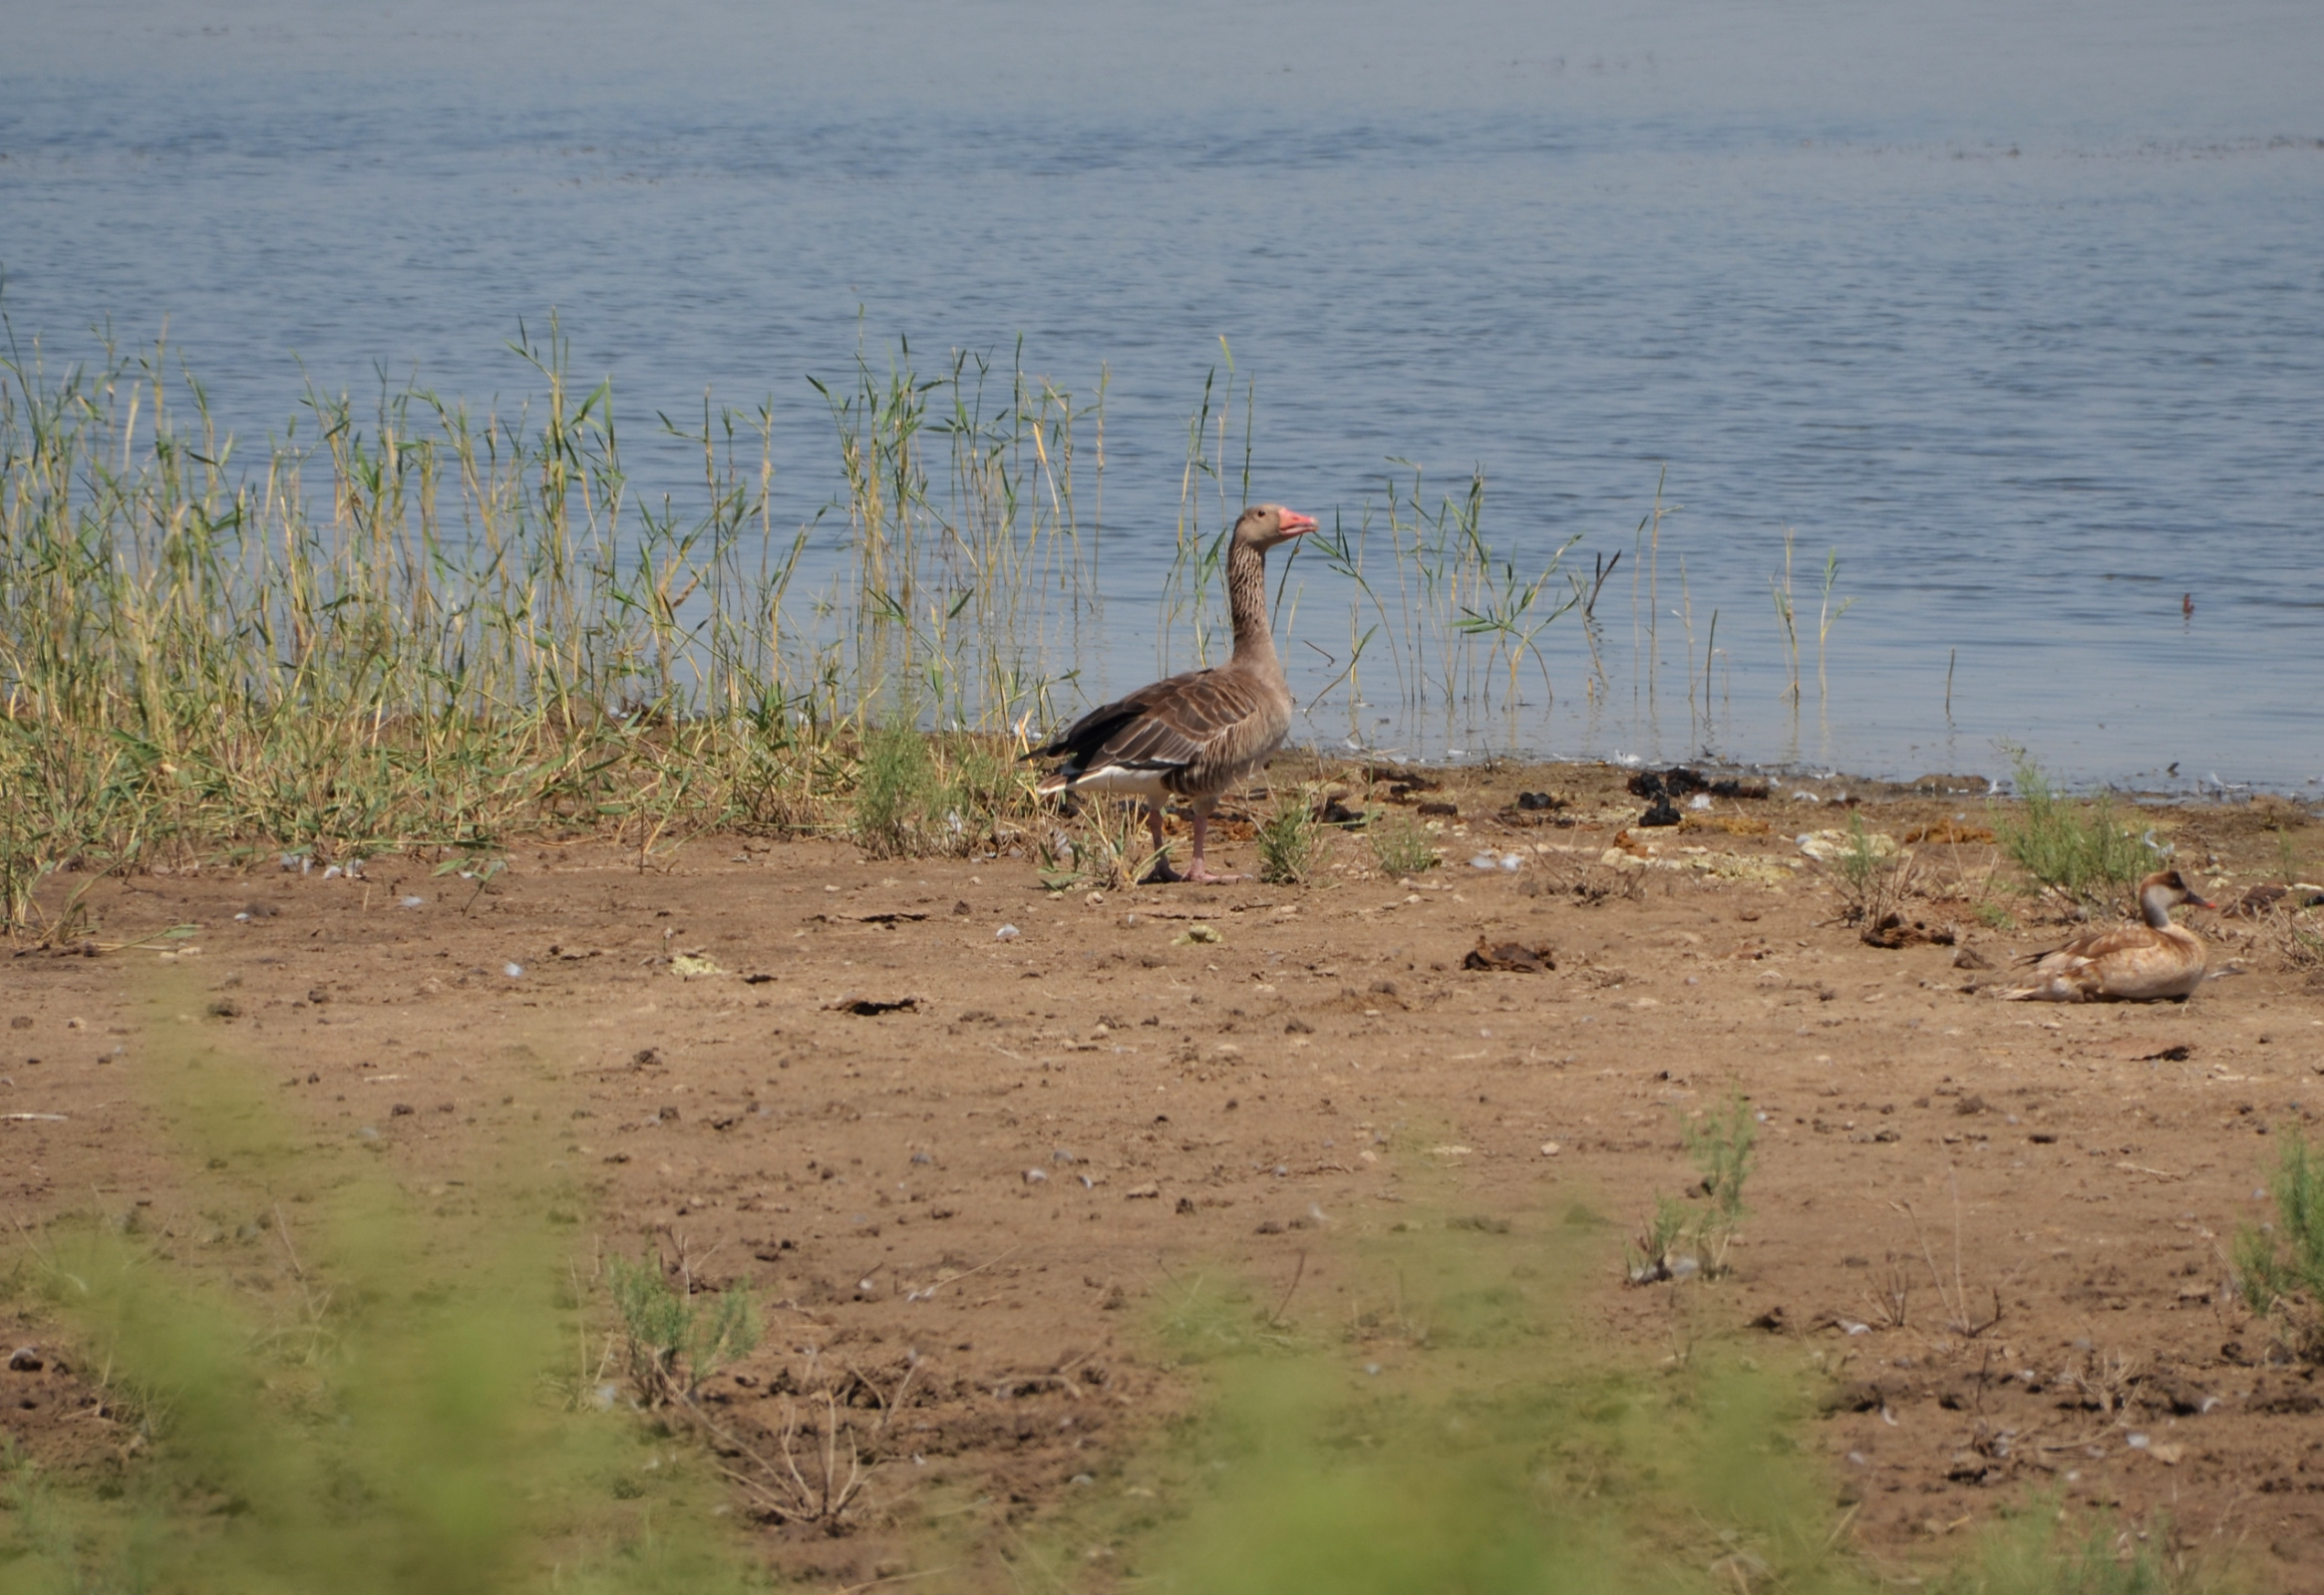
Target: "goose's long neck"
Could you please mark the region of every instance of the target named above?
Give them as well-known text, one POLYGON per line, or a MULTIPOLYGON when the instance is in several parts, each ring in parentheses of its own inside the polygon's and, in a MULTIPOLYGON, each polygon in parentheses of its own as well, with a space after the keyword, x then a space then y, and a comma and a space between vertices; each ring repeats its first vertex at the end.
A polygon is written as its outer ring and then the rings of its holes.
POLYGON ((1257 550, 1237 543, 1230 548, 1227 565, 1227 587, 1234 642, 1232 661, 1245 668, 1259 670, 1278 680, 1283 673, 1272 642, 1266 599, 1265 555, 1257 550))
POLYGON ((2151 927, 2159 931, 2172 927, 2169 912, 2171 901, 2165 888, 2157 885, 2142 892, 2140 900, 2143 919, 2151 927))

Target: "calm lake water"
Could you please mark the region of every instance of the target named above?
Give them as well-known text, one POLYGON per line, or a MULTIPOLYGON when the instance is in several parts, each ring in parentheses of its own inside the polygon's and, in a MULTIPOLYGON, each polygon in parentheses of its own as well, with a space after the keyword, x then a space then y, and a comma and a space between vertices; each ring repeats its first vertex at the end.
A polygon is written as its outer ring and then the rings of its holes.
MULTIPOLYGON (((2314 789, 2324 756, 2324 6, 2294 3, 1852 6, 1761 0, 1627 5, 1191 4, 384 5, 17 0, 0 55, 0 308, 54 360, 87 355, 94 322, 141 342, 166 325, 223 416, 254 441, 288 422, 305 378, 359 392, 411 376, 479 403, 529 391, 503 340, 557 308, 581 373, 611 375, 637 485, 685 492, 700 466, 652 423, 720 399, 775 407, 784 513, 803 522, 839 487, 830 420, 806 377, 846 378, 856 352, 983 350, 1088 395, 1108 373, 1104 645, 1082 661, 1095 691, 1151 675, 1190 414, 1225 341, 1256 393, 1253 495, 1355 520, 1402 457, 1448 491, 1486 472, 1486 535, 1521 563, 1626 552, 1601 604, 1603 681, 1570 615, 1540 638, 1556 695, 1509 722, 1326 700, 1308 731, 1426 757, 1513 746, 1548 755, 1724 756, 1883 775, 2003 770, 2009 741, 2076 781, 2314 789), (1794 527, 1804 591, 1839 556, 1826 695, 1809 656, 1798 716, 1770 589, 1794 527), (1655 693, 1633 627, 1633 531, 1666 479, 1655 693), (1688 709, 1679 558, 1699 656, 1718 610, 1710 702, 1688 709)), ((1345 655, 1347 593, 1302 562, 1299 635, 1345 655)), ((1289 662, 1311 692, 1334 668, 1295 640, 1289 662)))

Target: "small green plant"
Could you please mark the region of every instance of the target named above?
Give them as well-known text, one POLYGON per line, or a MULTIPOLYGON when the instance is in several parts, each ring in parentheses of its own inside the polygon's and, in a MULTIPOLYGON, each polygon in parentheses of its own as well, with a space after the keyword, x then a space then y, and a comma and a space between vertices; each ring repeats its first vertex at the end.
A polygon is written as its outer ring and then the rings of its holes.
POLYGON ((1900 909, 1911 887, 1914 860, 1887 835, 1868 830, 1859 811, 1849 811, 1847 843, 1820 871, 1837 900, 1839 922, 1857 928, 1866 942, 1876 942, 1901 919, 1900 909))
POLYGON ((617 1257, 609 1260, 609 1280, 633 1386, 649 1405, 692 1404, 703 1381, 721 1367, 749 1354, 759 1342, 760 1324, 748 1291, 733 1285, 701 1306, 669 1283, 657 1259, 648 1258, 635 1263, 617 1257))
POLYGON ((1259 851, 1259 879, 1270 884, 1297 884, 1305 882, 1322 861, 1328 845, 1324 827, 1316 817, 1314 796, 1304 789, 1277 794, 1271 813, 1258 824, 1256 838, 1259 851))
POLYGON ((1440 859, 1433 837, 1423 822, 1411 815, 1401 812, 1392 812, 1368 825, 1366 834, 1378 865, 1384 873, 1394 876, 1417 874, 1438 866, 1440 859))
POLYGON ((1986 927, 1997 930, 2015 928, 2015 917, 2002 905, 1989 899, 1979 901, 1972 905, 1971 912, 1986 927))
POLYGON ((1644 1221, 1637 1236, 1625 1244, 1625 1270, 1632 1284, 1643 1284, 1678 1277, 1699 1267, 1699 1261, 1689 1256, 1682 1257, 1682 1247, 1693 1225, 1693 1215, 1684 1203, 1666 1193, 1657 1192, 1653 1210, 1644 1221))
POLYGON ((1823 578, 1818 627, 1818 657, 1820 696, 1828 699, 1826 660, 1829 639, 1834 627, 1855 601, 1852 597, 1833 603, 1833 594, 1839 563, 1836 547, 1828 550, 1823 578))
POLYGON ((2067 1529, 2057 1499, 2038 1496, 1980 1534, 1970 1558, 1931 1586, 1937 1595, 2179 1595, 2225 1587, 2207 1568, 2186 1565, 2184 1553, 2173 1550, 2169 1520, 2158 1512, 2136 1543, 2110 1515, 2100 1513, 2083 1534, 2067 1529))
POLYGON ((2163 853, 2154 843, 2135 835, 2116 818, 2111 798, 2103 793, 2086 805, 2073 802, 2063 796, 2023 749, 2013 751, 2013 783, 2021 804, 2017 815, 1999 814, 1995 827, 2005 853, 2039 885, 2083 907, 2121 896, 2123 890, 2161 864, 2163 853))
POLYGON ((2299 912, 2279 904, 2265 922, 2264 929, 2284 965, 2295 970, 2312 971, 2324 966, 2324 933, 2303 922, 2299 912))
POLYGON ((1053 892, 1084 888, 1121 891, 1146 880, 1163 856, 1154 848, 1141 802, 1102 795, 1068 795, 1075 810, 1070 828, 1057 828, 1037 844, 1037 862, 1044 887, 1053 892))
POLYGON ((1711 1222, 1722 1231, 1731 1231, 1744 1214, 1743 1191, 1750 1172, 1752 1153, 1756 1138, 1756 1120, 1746 1099, 1736 1091, 1723 1111, 1714 1111, 1682 1124, 1682 1137, 1702 1176, 1699 1190, 1712 1203, 1711 1222))
POLYGON ((2245 1225, 2238 1233, 2232 1251, 2237 1283, 2251 1310, 2269 1320, 2289 1346, 2310 1359, 2324 1359, 2324 1154, 2311 1149, 2304 1135, 2294 1128, 2285 1133, 2277 1167, 2269 1185, 2277 1218, 2273 1225, 2245 1225))
POLYGON ((1700 1176, 1687 1195, 1706 1204, 1697 1208, 1658 1192, 1654 1209, 1626 1254, 1627 1272, 1633 1283, 1649 1283, 1699 1272, 1713 1277, 1726 1271, 1728 1257, 1746 1211, 1742 1195, 1750 1172, 1758 1125, 1747 1100, 1737 1091, 1724 1107, 1681 1121, 1681 1138, 1700 1176))
POLYGON ((907 856, 929 850, 930 832, 939 819, 943 799, 937 767, 925 737, 907 720, 899 719, 874 729, 866 739, 851 827, 855 841, 873 857, 907 856))

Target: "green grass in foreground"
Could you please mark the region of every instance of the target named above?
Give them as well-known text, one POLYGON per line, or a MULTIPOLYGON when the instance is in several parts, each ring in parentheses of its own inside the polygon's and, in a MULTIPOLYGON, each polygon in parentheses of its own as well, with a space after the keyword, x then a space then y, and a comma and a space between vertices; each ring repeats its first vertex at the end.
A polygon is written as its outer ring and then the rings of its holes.
POLYGON ((2234 1241, 2234 1258, 2238 1285, 2253 1312, 2272 1323, 2280 1338, 2296 1353, 2313 1360, 2324 1359, 2324 1155, 2312 1147, 2296 1124, 2283 1133, 2277 1165, 2268 1182, 2276 1213, 2273 1224, 2242 1226, 2234 1241))
MULTIPOLYGON (((128 1595, 132 1592, 724 1592, 768 1587, 699 1440, 599 1397, 618 1344, 589 1326, 627 1323, 635 1394, 666 1399, 750 1341, 751 1307, 738 1293, 684 1304, 633 1268, 594 1281, 576 1257, 575 1196, 520 1140, 426 1202, 396 1186, 372 1140, 318 1146, 274 1111, 251 1067, 172 1014, 190 1002, 163 989, 142 1090, 175 1136, 185 1199, 218 1220, 212 1266, 196 1271, 138 1223, 83 1218, 31 1237, 0 1282, 66 1331, 78 1366, 98 1371, 127 1455, 118 1467, 49 1474, 12 1448, 0 1457, 0 1595, 128 1595)), ((1207 1382, 1198 1411, 1092 1457, 1097 1475, 994 1544, 966 1543, 935 1514, 919 1529, 930 1590, 1148 1588, 1197 1595, 1515 1595, 1752 1590, 1867 1595, 1895 1574, 1860 1559, 1805 1424, 1824 1377, 1812 1351, 1774 1338, 1729 1345, 1698 1331, 1724 1315, 1716 1281, 1654 1289, 1669 1313, 1666 1345, 1610 1344, 1596 1324, 1619 1244, 1611 1227, 1578 1203, 1548 1222, 1434 1215, 1417 1206, 1387 1234, 1332 1247, 1327 1265, 1355 1289, 1330 1315, 1298 1310, 1307 1260, 1263 1290, 1180 1275, 1161 1292, 1151 1343, 1207 1382)), ((2143 1595, 2223 1587, 2179 1567, 2164 1524, 2144 1543, 2036 1496, 1919 1577, 1948 1595, 2143 1595)))
MULTIPOLYGON (((1288 1312, 1298 1284, 1256 1290, 1184 1279, 1166 1294, 1157 1333, 1211 1384, 1203 1411, 1099 1480, 1089 1507, 1069 1511, 1032 1564, 1058 1588, 1083 1587, 1094 1547, 1125 1582, 1191 1595, 1517 1595, 1769 1590, 1814 1595, 1868 1595, 1904 1572, 1860 1559, 1805 1425, 1824 1376, 1784 1341, 1725 1344, 1695 1337, 1693 1319, 1718 1316, 1718 1284, 1663 1288, 1673 1313, 1667 1346, 1608 1346, 1589 1320, 1612 1265, 1612 1231, 1579 1206, 1562 1222, 1511 1226, 1417 1214, 1394 1234, 1335 1252, 1335 1270, 1367 1282, 1345 1321, 1324 1324, 1288 1312)), ((1984 1537, 1931 1548, 1913 1576, 1944 1595, 2132 1595, 2223 1587, 2178 1567, 2165 1530, 2142 1544, 2102 1516, 2070 1526, 2055 1501, 2036 1496, 2010 1505, 1984 1537)))
POLYGON ((127 1595, 137 1591, 452 1595, 523 1591, 738 1591, 766 1586, 736 1542, 711 1470, 619 1409, 598 1411, 574 1294, 574 1232, 551 1217, 571 1201, 546 1171, 546 1148, 471 1171, 461 1197, 426 1211, 362 1148, 316 1149, 270 1109, 246 1061, 215 1051, 183 1026, 147 1067, 147 1087, 179 1131, 185 1181, 204 1211, 251 1217, 218 1239, 231 1265, 196 1272, 171 1259, 169 1243, 131 1224, 90 1218, 41 1233, 16 1260, 12 1283, 69 1334, 78 1368, 102 1371, 116 1437, 131 1454, 117 1468, 51 1475, 18 1450, 0 1459, 0 1592, 13 1595, 127 1595))

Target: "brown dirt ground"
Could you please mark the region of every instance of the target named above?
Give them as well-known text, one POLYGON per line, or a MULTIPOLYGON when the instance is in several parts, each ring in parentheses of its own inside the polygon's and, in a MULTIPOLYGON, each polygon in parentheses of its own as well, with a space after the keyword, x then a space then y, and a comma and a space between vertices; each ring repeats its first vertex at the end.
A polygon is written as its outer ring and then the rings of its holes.
MULTIPOLYGON (((848 1584, 910 1567, 933 1499, 998 1532, 1039 1516, 1196 1394, 1144 1333, 1138 1307, 1188 1266, 1298 1284, 1297 1312, 1347 1324, 1348 1240, 1390 1225, 1421 1187, 1523 1228, 1581 1198, 1628 1215, 1689 1178, 1675 1117, 1741 1087, 1765 1122, 1736 1271, 1699 1298, 1737 1336, 1787 1340, 1833 1374, 1833 1411, 1813 1425, 1858 1545, 1892 1567, 2037 1490, 2171 1520, 2190 1543, 2227 1546, 2261 1588, 2308 1588, 2324 1558, 2324 1394, 2231 1299, 2224 1257, 2287 1124, 2313 1120, 2324 1094, 2324 994, 2232 921, 2191 915, 2229 971, 2188 1005, 2081 1008, 1982 1001, 1948 945, 1873 949, 1843 927, 1788 836, 1842 822, 1828 799, 1718 800, 1712 826, 1630 834, 1655 857, 1634 868, 1601 857, 1641 806, 1605 766, 1442 773, 1448 865, 1412 885, 1378 878, 1352 836, 1316 884, 1045 893, 1027 857, 869 861, 839 842, 700 838, 648 867, 606 845, 522 846, 487 890, 385 857, 358 879, 200 867, 98 883, 88 894, 100 947, 191 924, 191 940, 0 962, 0 1203, 29 1233, 64 1213, 137 1207, 194 1259, 236 1251, 218 1217, 191 1211, 131 1066, 159 1025, 211 1026, 280 1076, 280 1099, 332 1148, 376 1143, 399 1178, 435 1194, 535 1123, 565 1130, 557 1157, 597 1195, 601 1247, 656 1246, 706 1284, 746 1279, 771 1306, 768 1343, 711 1394, 741 1421, 821 1368, 846 1367, 858 1404, 922 1358, 859 1531, 839 1539, 764 1526, 768 1553, 795 1576, 848 1584), (152 1006, 158 948, 230 1014, 169 1014, 152 1006), (1552 973, 1464 970, 1479 938, 1552 943, 1552 973), (1558 824, 1498 817, 1520 787, 1572 794, 1558 824), (1516 872, 1470 867, 1485 844, 1524 855, 1516 872), (722 973, 676 979, 672 954, 707 955, 722 973), (908 1473, 920 1506, 877 1504, 908 1473), (867 1015, 836 1006, 850 997, 912 1006, 867 1015)), ((2156 809, 2181 860, 2230 890, 2316 851, 2302 811, 2277 803, 2156 809)), ((0 1426, 54 1464, 80 1466, 102 1449, 101 1395, 53 1346, 41 1372, 0 1373, 0 1426)), ((2058 929, 1987 930, 1959 901, 1994 865, 1990 845, 1919 845, 1920 915, 1998 965, 2058 929)), ((1875 830, 1988 822, 1984 800, 1855 784, 1875 830)), ((1609 1333, 1653 1348, 1671 1336, 1670 1287, 1625 1288, 1610 1251, 1599 1311, 1609 1333)), ((10 1345, 45 1333, 24 1305, 10 1345)), ((1251 859, 1228 825, 1227 865, 1251 859)))

